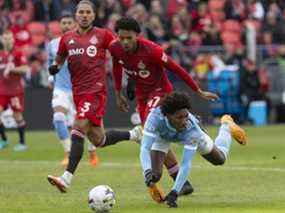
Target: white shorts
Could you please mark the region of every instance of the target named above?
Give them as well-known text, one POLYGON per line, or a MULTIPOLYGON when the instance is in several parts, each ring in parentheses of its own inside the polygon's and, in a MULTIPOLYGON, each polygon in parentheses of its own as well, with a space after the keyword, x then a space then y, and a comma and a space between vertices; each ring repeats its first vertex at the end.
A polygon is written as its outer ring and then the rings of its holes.
MULTIPOLYGON (((214 142, 213 141, 205 132, 197 141, 195 140, 198 144, 197 145, 197 150, 200 154, 201 155, 209 154, 212 150, 214 146, 214 142)), ((158 140, 153 143, 151 150, 160 151, 166 153, 168 153, 170 146, 170 142, 164 140, 160 138, 158 140)), ((185 145, 187 145, 186 143, 185 145)))
POLYGON ((151 150, 160 151, 166 153, 168 153, 170 146, 170 142, 167 141, 160 138, 152 144, 151 150))
POLYGON ((73 99, 72 92, 68 92, 57 89, 54 89, 53 93, 52 104, 52 108, 59 107, 59 106, 65 108, 67 111, 67 122, 70 127, 73 123, 76 112, 74 105, 73 99))
POLYGON ((72 96, 72 92, 67 92, 60 90, 56 89, 53 91, 52 104, 52 108, 54 108, 60 106, 68 110, 70 110, 70 107, 74 108, 73 98, 72 96))

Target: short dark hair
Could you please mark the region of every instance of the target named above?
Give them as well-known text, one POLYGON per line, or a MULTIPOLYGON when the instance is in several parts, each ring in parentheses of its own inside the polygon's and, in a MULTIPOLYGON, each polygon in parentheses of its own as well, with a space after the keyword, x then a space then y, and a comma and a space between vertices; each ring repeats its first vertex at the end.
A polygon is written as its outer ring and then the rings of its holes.
POLYGON ((163 100, 161 104, 161 113, 162 111, 163 115, 172 114, 182 109, 186 109, 191 110, 190 96, 188 94, 181 92, 179 92, 175 91, 167 95, 163 100))
POLYGON ((135 31, 133 32, 140 33, 141 31, 141 29, 139 24, 134 18, 128 17, 124 17, 120 19, 116 22, 115 31, 118 32, 120 30, 135 31))
POLYGON ((96 13, 96 6, 92 1, 88 0, 81 0, 76 6, 76 11, 77 11, 80 4, 87 4, 91 6, 93 10, 94 13, 96 13))
POLYGON ((70 18, 74 19, 74 17, 72 13, 68 11, 62 11, 61 16, 60 14, 59 21, 60 21, 64 18, 70 18))

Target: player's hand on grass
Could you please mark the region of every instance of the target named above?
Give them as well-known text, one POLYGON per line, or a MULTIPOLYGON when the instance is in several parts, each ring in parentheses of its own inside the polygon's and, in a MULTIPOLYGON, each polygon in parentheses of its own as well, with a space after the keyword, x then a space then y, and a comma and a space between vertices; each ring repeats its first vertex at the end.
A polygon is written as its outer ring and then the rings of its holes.
POLYGON ((169 191, 171 192, 165 197, 165 201, 167 205, 171 208, 177 208, 178 206, 176 202, 177 202, 177 199, 178 195, 176 191, 175 190, 171 190, 173 191, 169 191))
POLYGON ((49 73, 50 75, 54 75, 58 73, 60 69, 58 65, 54 64, 54 65, 49 66, 48 71, 49 69, 49 73))
POLYGON ((119 92, 119 93, 116 94, 116 102, 118 107, 120 111, 127 112, 129 111, 129 105, 127 101, 126 97, 119 92))
POLYGON ((219 99, 219 96, 217 94, 210 92, 201 90, 200 88, 197 92, 199 95, 201 97, 207 100, 214 101, 219 99))

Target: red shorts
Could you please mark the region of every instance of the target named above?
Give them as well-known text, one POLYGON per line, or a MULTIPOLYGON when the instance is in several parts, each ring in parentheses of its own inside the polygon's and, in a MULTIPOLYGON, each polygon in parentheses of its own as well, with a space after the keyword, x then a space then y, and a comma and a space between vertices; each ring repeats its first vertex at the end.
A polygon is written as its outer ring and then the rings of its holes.
POLYGON ((73 96, 76 109, 76 119, 87 119, 97 126, 103 126, 103 117, 105 113, 106 103, 107 97, 105 93, 90 93, 92 94, 75 95, 73 96))
POLYGON ((17 95, 0 95, 0 106, 3 107, 4 110, 8 108, 9 106, 15 112, 23 112, 24 110, 24 94, 19 94, 17 95))
POLYGON ((151 110, 152 109, 160 105, 162 98, 168 93, 159 91, 160 92, 154 91, 156 92, 151 93, 147 99, 142 98, 138 98, 137 101, 137 109, 139 113, 142 124, 144 124, 146 120, 147 116, 151 110))

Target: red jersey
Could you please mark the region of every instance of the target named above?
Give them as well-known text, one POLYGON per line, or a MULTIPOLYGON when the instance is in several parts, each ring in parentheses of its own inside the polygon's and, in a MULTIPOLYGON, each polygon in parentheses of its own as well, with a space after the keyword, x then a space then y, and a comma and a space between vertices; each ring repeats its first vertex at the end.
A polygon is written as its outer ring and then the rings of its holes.
POLYGON ((6 51, 0 51, 0 95, 15 95, 24 93, 24 80, 21 74, 15 74, 11 73, 6 77, 3 75, 8 63, 13 63, 15 67, 16 67, 27 64, 26 56, 25 58, 20 51, 19 51, 14 50, 10 53, 6 51))
POLYGON ((74 95, 78 95, 94 93, 99 92, 106 92, 106 72, 105 68, 106 62, 106 51, 110 43, 114 38, 113 34, 109 31, 105 29, 94 27, 84 34, 79 34, 76 30, 70 31, 63 35, 60 41, 58 51, 58 55, 67 57, 69 72, 70 70, 72 86, 74 95))
POLYGON ((136 94, 137 98, 148 98, 149 94, 155 91, 168 93, 172 91, 172 85, 169 80, 166 73, 165 68, 170 71, 174 72, 176 74, 186 82, 193 90, 197 91, 198 87, 194 80, 191 77, 182 67, 175 63, 173 59, 164 53, 163 49, 158 45, 146 39, 142 38, 138 38, 138 45, 137 49, 135 53, 126 53, 118 40, 114 40, 110 45, 109 50, 113 58, 113 74, 115 82, 115 86, 116 90, 121 90, 122 71, 125 71, 128 75, 130 77, 136 81, 136 94))

